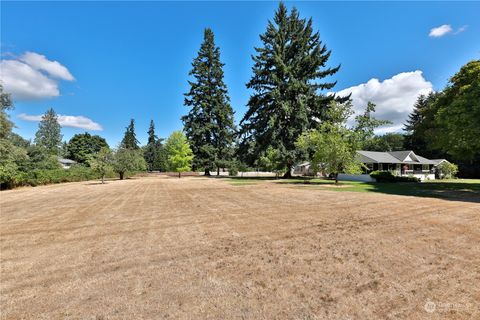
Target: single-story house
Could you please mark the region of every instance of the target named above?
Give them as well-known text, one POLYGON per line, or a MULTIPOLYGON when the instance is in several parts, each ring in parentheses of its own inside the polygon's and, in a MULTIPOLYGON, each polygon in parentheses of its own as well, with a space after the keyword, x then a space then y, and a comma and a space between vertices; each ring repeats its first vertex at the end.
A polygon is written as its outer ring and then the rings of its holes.
POLYGON ((403 151, 384 152, 364 151, 357 151, 358 158, 366 167, 366 174, 376 170, 383 171, 390 171, 396 175, 401 176, 413 176, 421 179, 422 180, 434 180, 436 168, 439 164, 447 160, 443 159, 437 159, 433 160, 422 157, 409 150, 403 151))
POLYGON ((72 165, 78 163, 75 161, 70 159, 60 158, 59 156, 58 160, 63 169, 69 169, 72 165))
MULTIPOLYGON (((359 150, 357 152, 358 160, 365 165, 364 175, 349 175, 343 174, 339 177, 344 180, 353 180, 370 181, 368 174, 373 171, 390 171, 398 176, 413 176, 421 179, 422 180, 434 180, 437 171, 436 167, 443 162, 448 160, 442 159, 433 159, 433 160, 422 157, 409 150, 404 151, 384 152, 367 151, 359 150)), ((306 162, 294 167, 294 173, 305 175, 311 174, 310 167, 310 163, 306 162)))

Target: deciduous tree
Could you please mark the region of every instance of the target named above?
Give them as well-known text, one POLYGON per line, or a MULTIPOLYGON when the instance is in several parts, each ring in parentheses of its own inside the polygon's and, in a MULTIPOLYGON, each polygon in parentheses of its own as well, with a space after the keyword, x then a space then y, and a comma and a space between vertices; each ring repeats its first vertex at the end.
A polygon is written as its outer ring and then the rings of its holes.
POLYGON ((191 169, 192 163, 194 156, 187 139, 185 135, 180 131, 174 131, 167 140, 165 147, 167 152, 168 158, 168 162, 169 170, 179 173, 179 179, 181 176, 181 172, 190 171, 191 169))
POLYGON ((107 173, 111 170, 112 170, 113 156, 111 151, 108 147, 103 147, 100 151, 93 156, 89 161, 89 164, 93 171, 99 174, 101 178, 102 184, 104 184, 104 179, 107 173))
POLYGON ((80 163, 87 163, 88 159, 93 155, 100 151, 104 147, 109 147, 105 139, 97 135, 93 135, 93 136, 86 132, 82 134, 76 134, 71 138, 66 147, 67 151, 66 154, 67 158, 74 160, 80 163))

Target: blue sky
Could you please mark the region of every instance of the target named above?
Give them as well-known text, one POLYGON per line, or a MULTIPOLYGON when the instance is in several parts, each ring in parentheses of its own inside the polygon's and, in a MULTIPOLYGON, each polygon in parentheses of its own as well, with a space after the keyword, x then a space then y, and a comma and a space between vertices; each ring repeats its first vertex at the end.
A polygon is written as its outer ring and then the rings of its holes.
MULTIPOLYGON (((188 89, 188 72, 202 40, 204 27, 213 28, 225 67, 225 76, 237 122, 243 116, 250 92, 244 86, 250 77, 254 47, 260 45, 259 34, 264 32, 268 21, 272 17, 279 2, 5 2, 1 2, 1 37, 2 71, 0 75, 5 87, 14 93, 16 109, 10 114, 17 126, 16 132, 27 138, 33 137, 38 125, 35 118, 51 106, 64 117, 62 131, 66 140, 85 129, 67 127, 72 125, 103 130, 90 132, 104 136, 112 146, 117 146, 131 117, 135 119, 137 135, 141 143, 145 143, 149 120, 154 119, 158 136, 167 137, 172 131, 183 128, 179 118, 189 110, 183 106, 183 95, 188 89)), ((475 2, 287 2, 287 7, 297 6, 302 17, 312 17, 315 29, 319 30, 323 41, 332 52, 329 66, 343 65, 334 78, 338 83, 334 91, 353 92, 355 109, 359 109, 369 100, 376 102, 379 116, 393 120, 393 124, 383 131, 398 131, 417 94, 442 89, 453 74, 466 62, 480 58, 480 2, 475 2)))

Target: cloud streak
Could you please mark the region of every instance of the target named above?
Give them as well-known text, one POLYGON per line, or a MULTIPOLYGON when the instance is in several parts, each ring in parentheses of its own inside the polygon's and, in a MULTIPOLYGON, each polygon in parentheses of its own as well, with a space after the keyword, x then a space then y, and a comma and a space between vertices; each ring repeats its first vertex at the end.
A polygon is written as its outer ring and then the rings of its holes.
POLYGON ((5 91, 11 93, 15 100, 38 100, 60 96, 59 81, 71 81, 75 80, 73 76, 68 69, 57 61, 50 61, 43 55, 32 52, 27 52, 16 59, 6 59, 0 61, 0 80, 4 87, 5 91))
MULTIPOLYGON (((102 131, 103 129, 101 125, 86 117, 82 116, 58 115, 58 120, 59 124, 63 127, 67 127, 78 128, 93 131, 102 131)), ((18 115, 18 118, 25 121, 38 122, 42 120, 42 115, 28 115, 24 113, 18 115)))
POLYGON ((445 24, 431 29, 429 35, 431 37, 437 38, 442 37, 448 34, 451 34, 456 35, 463 32, 467 29, 466 25, 459 28, 455 31, 453 29, 451 25, 449 24, 445 24))
POLYGON ((451 26, 452 25, 450 25, 445 24, 438 27, 436 27, 431 29, 429 35, 431 37, 441 37, 447 34, 452 32, 453 30, 451 26))
POLYGON ((392 124, 381 127, 376 130, 377 133, 400 132, 409 114, 413 110, 413 106, 419 94, 427 94, 431 92, 433 87, 431 83, 424 78, 422 71, 416 71, 399 73, 388 79, 381 81, 375 78, 369 80, 368 82, 347 88, 336 93, 338 96, 345 96, 351 93, 351 97, 354 109, 356 115, 363 113, 369 100, 377 105, 375 115, 378 119, 389 120, 392 124))

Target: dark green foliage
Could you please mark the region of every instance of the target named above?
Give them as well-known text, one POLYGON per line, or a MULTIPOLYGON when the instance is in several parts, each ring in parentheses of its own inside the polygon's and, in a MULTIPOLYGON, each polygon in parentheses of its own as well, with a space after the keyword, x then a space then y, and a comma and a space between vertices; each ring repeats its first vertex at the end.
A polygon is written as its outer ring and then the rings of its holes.
POLYGON ((133 150, 139 149, 139 145, 138 147, 139 142, 136 137, 134 119, 131 119, 128 127, 126 127, 126 131, 122 140, 120 144, 120 148, 132 149, 133 150))
POLYGON ((0 139, 6 139, 9 135, 10 134, 13 127, 13 123, 10 120, 8 115, 5 111, 13 109, 13 105, 10 94, 4 92, 3 86, 0 82, 0 139))
POLYGON ((407 176, 398 176, 392 175, 394 174, 389 171, 374 171, 370 173, 370 176, 376 180, 376 182, 381 182, 379 183, 387 182, 391 183, 396 182, 417 182, 421 181, 417 178, 412 176, 411 177, 407 176))
POLYGON ((76 134, 71 138, 66 147, 66 158, 71 159, 80 163, 87 163, 89 159, 102 149, 104 147, 109 147, 105 139, 97 135, 93 135, 93 136, 88 133, 84 133, 82 134, 76 134))
POLYGON ((435 102, 439 94, 440 93, 431 93, 428 95, 421 95, 418 97, 413 110, 406 122, 404 129, 406 131, 404 149, 408 150, 412 150, 416 153, 418 153, 427 158, 445 158, 445 153, 434 148, 432 144, 428 143, 428 137, 435 136, 439 129, 435 123, 435 116, 438 110, 435 102))
POLYGON ((220 59, 220 50, 215 44, 213 31, 207 28, 204 33, 204 39, 197 56, 194 60, 189 75, 194 77, 193 81, 189 81, 190 89, 185 95, 185 105, 191 108, 188 114, 182 118, 184 125, 184 130, 192 148, 194 155, 193 169, 205 169, 205 174, 210 175, 210 170, 223 168, 227 166, 233 155, 233 145, 235 129, 233 117, 234 113, 228 95, 227 87, 224 81, 223 64, 220 59))
POLYGON ((42 119, 39 124, 39 128, 36 133, 34 142, 38 146, 45 148, 49 154, 56 155, 60 155, 60 149, 62 142, 61 127, 58 121, 58 117, 52 107, 42 116, 42 119))
MULTIPOLYGON (((247 87, 253 91, 248 103, 248 110, 241 122, 241 141, 239 153, 243 160, 251 164, 270 147, 280 152, 282 165, 287 168, 292 167, 297 156, 295 143, 300 136, 308 130, 319 126, 318 119, 324 119, 326 110, 331 100, 336 99, 331 95, 327 96, 321 93, 322 90, 331 90, 337 82, 320 81, 326 77, 334 75, 340 67, 326 68, 330 53, 320 39, 319 33, 313 31, 312 20, 301 19, 297 10, 293 8, 289 15, 286 6, 281 2, 272 23, 269 20, 266 32, 260 36, 262 47, 255 48, 256 54, 253 58, 254 62, 252 79, 247 83, 247 87)), ((291 174, 288 169, 286 175, 291 174)))
POLYGON ((153 120, 151 120, 150 125, 148 132, 148 140, 147 145, 143 149, 143 155, 147 166, 147 170, 150 171, 157 170, 162 171, 166 171, 166 157, 164 148, 162 143, 163 139, 159 138, 155 135, 155 129, 153 120))
POLYGON ((449 84, 437 98, 434 104, 436 111, 434 122, 437 129, 433 134, 427 136, 429 143, 433 146, 447 153, 454 159, 466 161, 480 160, 480 60, 475 60, 468 63, 460 69, 460 71, 451 78, 449 84))
POLYGON ((399 133, 388 133, 380 136, 375 136, 367 140, 364 144, 362 149, 369 151, 376 151, 383 152, 398 151, 405 150, 404 145, 405 136, 399 133))

